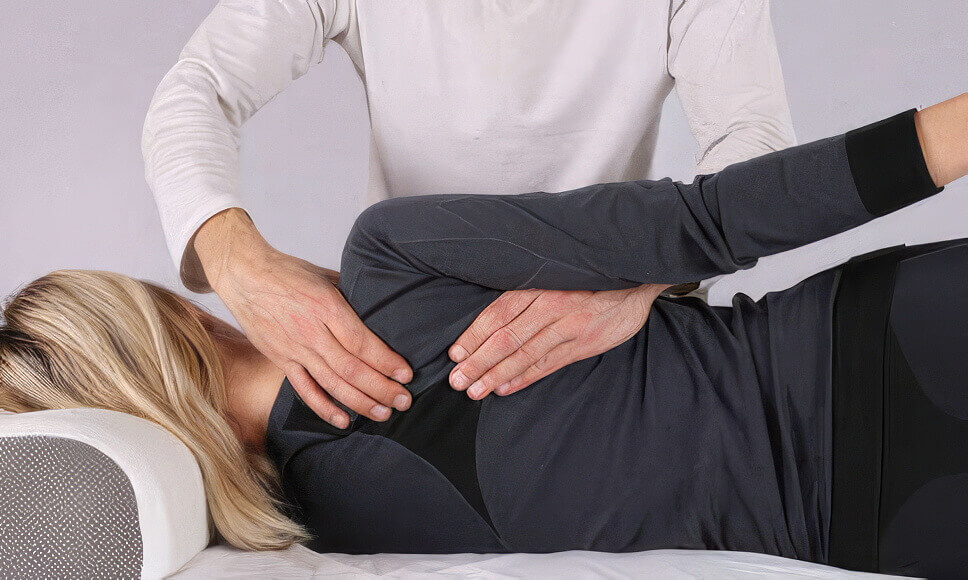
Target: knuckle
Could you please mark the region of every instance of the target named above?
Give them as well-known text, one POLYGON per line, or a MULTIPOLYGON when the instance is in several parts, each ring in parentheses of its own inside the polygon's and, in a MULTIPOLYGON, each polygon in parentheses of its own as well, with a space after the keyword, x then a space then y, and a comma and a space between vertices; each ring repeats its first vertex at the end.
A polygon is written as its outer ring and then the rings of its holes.
POLYGON ((522 346, 522 341, 517 333, 509 327, 505 327, 496 332, 496 341, 498 346, 504 350, 516 350, 522 346))
POLYGON ((283 370, 290 379, 301 375, 304 370, 303 365, 291 359, 283 362, 280 366, 281 370, 283 370))
POLYGON ((313 351, 317 355, 329 352, 332 348, 332 344, 330 343, 326 334, 317 330, 311 334, 305 334, 305 343, 309 349, 313 351))
POLYGON ((459 372, 469 379, 473 381, 476 377, 480 376, 481 372, 475 364, 468 359, 468 360, 460 366, 459 372))
POLYGON ((602 341, 605 336, 604 329, 597 327, 592 327, 585 330, 583 334, 584 342, 589 343, 596 344, 602 341))
POLYGON ((534 303, 535 306, 539 306, 545 308, 552 306, 559 299, 557 298, 559 291, 550 290, 541 294, 535 298, 534 303))
POLYGON ((500 327, 505 316, 495 308, 488 311, 482 312, 480 316, 474 321, 471 327, 469 327, 470 333, 476 340, 485 340, 496 329, 500 327))
POLYGON ((487 340, 487 325, 482 322, 476 321, 461 338, 471 344, 480 344, 487 340))
POLYGON ((400 393, 394 390, 387 389, 380 396, 376 397, 377 402, 385 406, 390 407, 395 407, 395 399, 399 394, 403 394, 402 392, 400 393))
POLYGON ((505 294, 494 303, 495 307, 491 314, 491 319, 506 319, 512 316, 521 306, 524 301, 523 301, 521 296, 505 294))
POLYGON ((346 330, 345 342, 343 346, 350 352, 359 352, 362 350, 366 340, 366 336, 362 329, 354 325, 352 327, 346 330))
POLYGON ((509 390, 508 394, 513 394, 531 385, 533 381, 528 378, 522 378, 519 380, 514 382, 509 390))
POLYGON ((534 361, 540 357, 545 351, 537 344, 532 341, 530 341, 521 346, 515 356, 524 361, 534 361))
POLYGON ((323 321, 331 319, 336 313, 338 305, 329 291, 325 286, 320 288, 318 284, 312 284, 301 288, 299 294, 303 295, 300 313, 303 317, 315 321, 323 321))
POLYGON ((363 399, 362 395, 348 383, 338 378, 332 381, 328 390, 336 400, 357 412, 362 413, 366 411, 365 407, 362 405, 363 399))
POLYGON ((400 387, 396 387, 389 381, 381 379, 377 379, 368 390, 368 394, 379 403, 390 406, 395 396, 406 390, 400 387))
POLYGON ((492 391, 497 387, 508 381, 507 373, 499 369, 495 369, 486 374, 480 379, 488 391, 492 391))
POLYGON ((556 344, 564 343, 567 339, 561 328, 554 326, 549 326, 546 330, 545 339, 551 343, 556 344))
POLYGON ((349 383, 353 383, 361 377, 362 373, 361 365, 354 360, 350 359, 343 362, 340 368, 341 368, 340 376, 349 383))
POLYGON ((544 355, 539 358, 534 362, 533 366, 538 372, 543 373, 549 371, 552 367, 552 358, 550 353, 544 355))

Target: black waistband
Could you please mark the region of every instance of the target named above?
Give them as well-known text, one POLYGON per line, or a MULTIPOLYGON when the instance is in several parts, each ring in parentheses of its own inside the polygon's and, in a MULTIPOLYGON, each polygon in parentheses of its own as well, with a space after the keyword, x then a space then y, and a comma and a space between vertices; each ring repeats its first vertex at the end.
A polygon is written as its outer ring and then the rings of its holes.
POLYGON ((899 253, 898 247, 855 258, 843 266, 834 307, 833 324, 832 462, 831 513, 828 547, 828 564, 855 570, 876 571, 878 561, 878 523, 880 496, 883 428, 883 361, 894 279, 899 253))

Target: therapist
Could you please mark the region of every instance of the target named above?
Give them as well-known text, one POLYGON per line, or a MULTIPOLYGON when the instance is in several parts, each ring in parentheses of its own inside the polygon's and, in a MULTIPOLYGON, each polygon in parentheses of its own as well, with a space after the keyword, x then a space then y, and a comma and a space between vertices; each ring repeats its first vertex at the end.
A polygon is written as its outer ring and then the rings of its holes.
MULTIPOLYGON (((285 372, 300 396, 317 414, 339 428, 349 424, 349 410, 379 421, 409 407, 410 366, 364 326, 333 284, 337 273, 277 251, 258 233, 239 196, 239 130, 248 118, 321 59, 330 40, 346 50, 364 83, 372 128, 368 204, 387 197, 454 192, 496 194, 567 190, 594 183, 645 179, 653 156, 663 102, 674 86, 698 146, 698 171, 702 174, 795 143, 766 0, 221 0, 196 31, 154 94, 145 122, 142 146, 147 180, 155 196, 170 250, 186 287, 197 292, 216 291, 254 345, 285 372)), ((505 294, 485 310, 448 352, 457 365, 449 380, 477 400, 494 391, 508 395, 569 363, 602 353, 636 333, 645 322, 655 293, 645 287, 609 292, 514 291, 505 294)))

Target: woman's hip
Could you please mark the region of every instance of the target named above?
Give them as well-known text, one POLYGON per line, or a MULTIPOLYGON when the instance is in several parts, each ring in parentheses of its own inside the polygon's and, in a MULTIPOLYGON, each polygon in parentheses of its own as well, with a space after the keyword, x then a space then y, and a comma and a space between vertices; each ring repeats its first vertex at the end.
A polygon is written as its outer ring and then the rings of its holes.
POLYGON ((833 462, 831 518, 828 561, 834 565, 861 570, 945 577, 960 576, 968 571, 968 458, 968 284, 968 239, 917 246, 893 248, 858 258, 843 266, 834 315, 833 462))

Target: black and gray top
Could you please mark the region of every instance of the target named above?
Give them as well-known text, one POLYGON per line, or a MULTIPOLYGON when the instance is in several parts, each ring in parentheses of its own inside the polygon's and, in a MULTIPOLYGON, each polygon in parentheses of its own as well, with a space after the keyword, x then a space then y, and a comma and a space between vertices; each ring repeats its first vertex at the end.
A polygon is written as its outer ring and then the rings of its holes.
POLYGON ((644 328, 625 343, 601 355, 570 365, 515 395, 476 402, 449 388, 447 349, 480 311, 504 290, 526 288, 601 290, 698 280, 752 266, 757 259, 841 232, 939 191, 928 176, 909 111, 876 125, 740 163, 686 185, 668 180, 602 184, 562 193, 535 193, 516 196, 444 195, 393 199, 371 207, 359 217, 344 250, 340 288, 365 323, 414 367, 412 408, 381 424, 356 416, 347 430, 336 429, 315 416, 285 381, 271 413, 266 442, 299 518, 317 536, 309 547, 325 552, 543 552, 576 549, 628 551, 662 548, 731 549, 823 561, 826 557, 830 494, 831 312, 838 271, 823 272, 786 291, 769 294, 757 303, 738 294, 731 308, 711 307, 696 299, 658 299, 644 328))

